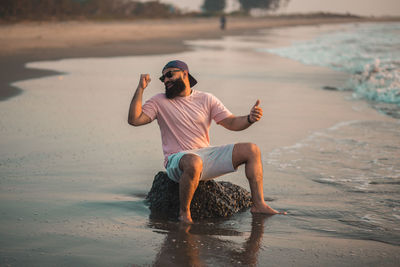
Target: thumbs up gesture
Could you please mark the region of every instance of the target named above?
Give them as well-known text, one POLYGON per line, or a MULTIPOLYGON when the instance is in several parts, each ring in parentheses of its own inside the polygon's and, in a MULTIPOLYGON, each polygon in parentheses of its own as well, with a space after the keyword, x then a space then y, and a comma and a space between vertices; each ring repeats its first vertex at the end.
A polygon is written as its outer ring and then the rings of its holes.
POLYGON ((260 103, 260 100, 257 100, 255 104, 251 109, 250 113, 248 117, 248 121, 251 123, 253 123, 260 120, 263 114, 263 111, 261 107, 259 107, 260 103))

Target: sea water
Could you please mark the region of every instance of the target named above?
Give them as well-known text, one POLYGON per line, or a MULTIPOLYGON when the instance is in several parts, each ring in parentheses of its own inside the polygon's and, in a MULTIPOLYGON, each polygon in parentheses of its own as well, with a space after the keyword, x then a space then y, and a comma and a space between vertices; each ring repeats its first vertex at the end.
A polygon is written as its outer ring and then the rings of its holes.
POLYGON ((358 98, 362 98, 373 102, 374 106, 389 115, 400 118, 400 23, 396 23, 364 24, 352 25, 338 31, 333 31, 325 33, 307 41, 295 42, 291 46, 277 48, 259 49, 261 51, 272 53, 299 61, 305 64, 323 66, 351 74, 351 78, 338 89, 353 91, 353 97, 358 98))
POLYGON ((315 132, 304 140, 292 146, 274 150, 264 158, 267 165, 276 176, 293 177, 298 181, 306 179, 330 188, 333 192, 327 194, 324 190, 320 192, 304 191, 320 201, 318 205, 293 207, 292 212, 298 216, 308 218, 297 226, 339 236, 373 240, 400 245, 400 148, 399 144, 400 132, 399 124, 375 121, 349 121, 319 132, 315 132), (320 222, 316 225, 315 220, 320 222))
MULTIPOLYGON (((346 121, 325 130, 316 132, 294 146, 278 149, 270 153, 265 159, 279 173, 287 175, 291 174, 297 177, 304 177, 318 183, 327 185, 335 189, 339 202, 351 204, 348 209, 339 208, 311 211, 299 207, 298 213, 307 212, 310 217, 335 218, 339 224, 334 230, 328 225, 325 229, 305 224, 304 227, 321 231, 331 232, 344 236, 369 239, 400 245, 400 129, 398 121, 393 123, 373 121, 346 121)), ((304 64, 327 67, 337 71, 349 74, 347 81, 336 89, 351 91, 353 100, 359 99, 367 102, 383 113, 395 118, 400 118, 400 23, 388 23, 370 24, 347 24, 339 29, 330 29, 323 31, 307 40, 297 41, 288 46, 269 48, 258 48, 257 51, 263 53, 271 53, 298 61, 304 64)), ((335 88, 327 84, 322 88, 331 90, 335 88)), ((334 196, 331 201, 337 201, 334 196)), ((321 219, 321 225, 325 224, 321 219)))

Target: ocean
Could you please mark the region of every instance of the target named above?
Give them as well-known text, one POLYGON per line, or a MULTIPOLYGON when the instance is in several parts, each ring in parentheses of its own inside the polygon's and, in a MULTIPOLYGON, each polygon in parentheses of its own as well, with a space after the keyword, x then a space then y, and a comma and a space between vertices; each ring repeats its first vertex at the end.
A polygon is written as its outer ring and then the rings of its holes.
MULTIPOLYGON (((346 203, 351 203, 352 208, 348 210, 318 211, 323 213, 322 217, 334 218, 345 227, 337 229, 318 229, 322 231, 333 232, 340 235, 369 239, 400 245, 400 134, 399 121, 391 123, 356 121, 348 121, 314 134, 293 146, 275 150, 267 160, 281 172, 302 175, 318 183, 325 184, 336 188, 346 203)), ((286 47, 258 49, 258 51, 276 54, 309 65, 316 65, 330 68, 350 75, 343 85, 336 87, 328 84, 322 89, 350 91, 352 98, 366 101, 372 106, 384 114, 400 119, 400 23, 367 24, 345 25, 341 30, 329 30, 308 40, 295 42, 286 47)), ((309 216, 320 216, 311 212, 309 216)))
MULTIPOLYGON (((397 117, 399 96, 398 75, 399 60, 398 23, 348 24, 273 28, 219 39, 186 41, 190 50, 174 54, 104 58, 81 58, 27 63, 26 67, 57 71, 57 75, 19 81, 13 85, 23 90, 22 94, 0 103, 0 265, 25 266, 29 265, 44 266, 285 266, 396 266, 400 258, 400 123, 397 117), (144 100, 165 89, 158 79, 165 63, 173 59, 180 59, 188 63, 191 73, 199 82, 194 89, 214 93, 235 115, 247 114, 258 98, 265 113, 261 120, 245 131, 232 133, 214 123, 211 128, 211 145, 241 142, 254 142, 260 147, 263 159, 265 196, 272 207, 289 214, 269 217, 253 215, 248 210, 226 219, 204 220, 183 228, 178 222, 151 219, 145 197, 157 172, 163 169, 163 156, 157 123, 135 128, 127 124, 127 111, 141 73, 149 73, 153 81, 144 92, 144 100)), ((243 167, 236 172, 217 179, 229 181, 249 189, 243 167)))
POLYGON ((338 31, 327 32, 307 41, 295 42, 290 46, 270 49, 260 49, 259 51, 272 53, 298 61, 305 64, 322 66, 347 73, 351 75, 348 81, 338 88, 326 86, 325 89, 349 90, 353 92, 353 97, 370 101, 373 106, 382 112, 396 118, 400 118, 400 23, 392 23, 370 24, 369 23, 350 26, 338 31))

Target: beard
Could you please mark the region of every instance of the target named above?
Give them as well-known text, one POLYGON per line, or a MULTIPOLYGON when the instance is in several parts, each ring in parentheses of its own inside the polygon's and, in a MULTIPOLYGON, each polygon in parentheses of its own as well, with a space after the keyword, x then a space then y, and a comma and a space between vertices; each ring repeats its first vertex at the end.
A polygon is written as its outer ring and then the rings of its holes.
POLYGON ((172 99, 179 95, 181 92, 185 90, 186 86, 182 79, 176 79, 178 80, 167 82, 165 85, 165 92, 166 96, 168 99, 172 99), (166 86, 170 84, 174 84, 170 87, 168 87, 166 86))

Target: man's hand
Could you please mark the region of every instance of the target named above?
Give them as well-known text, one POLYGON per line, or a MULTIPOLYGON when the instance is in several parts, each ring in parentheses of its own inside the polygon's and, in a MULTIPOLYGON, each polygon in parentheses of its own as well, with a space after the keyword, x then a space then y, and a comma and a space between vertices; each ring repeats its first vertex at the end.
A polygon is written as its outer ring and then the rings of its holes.
POLYGON ((253 123, 260 120, 263 114, 263 111, 261 107, 259 107, 260 101, 261 100, 257 100, 255 104, 252 108, 249 115, 249 122, 252 123, 253 123))
POLYGON ((150 76, 149 74, 142 74, 140 75, 140 79, 139 83, 138 88, 145 89, 148 85, 150 82, 151 81, 150 76))

